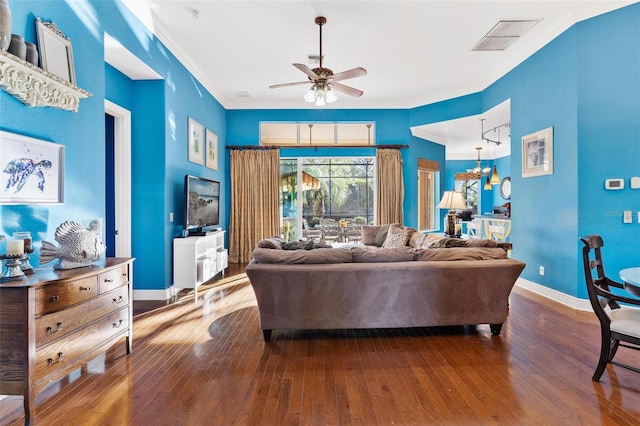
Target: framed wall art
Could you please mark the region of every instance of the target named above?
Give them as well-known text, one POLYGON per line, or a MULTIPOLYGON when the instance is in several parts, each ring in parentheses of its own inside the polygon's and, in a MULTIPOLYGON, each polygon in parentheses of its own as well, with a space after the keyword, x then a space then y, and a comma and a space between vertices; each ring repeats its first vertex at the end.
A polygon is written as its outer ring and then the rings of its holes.
POLYGON ((525 178, 543 175, 553 174, 553 126, 522 137, 522 177, 525 178))
POLYGON ((51 22, 46 22, 37 17, 36 24, 36 30, 38 46, 40 54, 40 60, 42 68, 48 72, 57 76, 75 86, 76 82, 71 41, 60 31, 55 23, 51 22))
POLYGON ((204 126, 189 116, 188 123, 188 160, 198 164, 204 164, 204 159, 203 155, 204 147, 204 126))
POLYGON ((206 149, 205 153, 206 161, 206 167, 216 170, 218 169, 218 136, 208 129, 206 131, 206 149))
POLYGON ((14 205, 27 204, 62 204, 64 200, 64 145, 57 144, 0 130, 0 204, 10 204, 14 205))

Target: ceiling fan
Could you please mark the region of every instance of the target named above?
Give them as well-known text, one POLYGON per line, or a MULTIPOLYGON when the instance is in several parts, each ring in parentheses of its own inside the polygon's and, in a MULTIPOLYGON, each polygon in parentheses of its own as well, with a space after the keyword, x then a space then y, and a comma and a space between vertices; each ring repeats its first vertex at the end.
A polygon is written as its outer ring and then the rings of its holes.
POLYGON ((315 23, 319 26, 320 32, 320 43, 319 66, 315 68, 311 69, 306 65, 298 63, 292 64, 308 76, 308 80, 302 81, 268 86, 271 88, 277 88, 308 84, 312 82, 312 86, 304 97, 306 102, 313 102, 317 106, 323 106, 336 100, 337 98, 334 91, 357 97, 362 96, 363 91, 340 83, 338 82, 348 79, 366 75, 367 71, 363 68, 359 67, 335 74, 331 69, 323 67, 322 38, 322 27, 326 22, 326 18, 321 16, 315 18, 315 23))

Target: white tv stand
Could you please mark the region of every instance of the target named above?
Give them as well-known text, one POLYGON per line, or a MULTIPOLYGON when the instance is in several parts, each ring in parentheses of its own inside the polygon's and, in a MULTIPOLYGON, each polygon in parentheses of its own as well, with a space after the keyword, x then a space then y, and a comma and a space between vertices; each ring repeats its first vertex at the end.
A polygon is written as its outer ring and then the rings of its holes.
POLYGON ((224 275, 224 270, 228 265, 228 253, 224 246, 224 230, 220 230, 209 233, 204 236, 192 236, 184 238, 174 238, 173 243, 173 286, 177 289, 195 289, 194 301, 198 302, 198 287, 212 278, 220 272, 224 275))

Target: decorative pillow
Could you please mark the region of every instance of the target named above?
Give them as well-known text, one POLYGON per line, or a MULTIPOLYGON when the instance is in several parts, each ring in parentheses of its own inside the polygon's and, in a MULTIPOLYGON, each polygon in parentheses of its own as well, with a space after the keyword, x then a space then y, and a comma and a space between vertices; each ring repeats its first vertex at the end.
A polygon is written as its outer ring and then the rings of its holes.
POLYGON ((376 238, 381 228, 381 225, 364 225, 361 230, 361 240, 362 244, 369 245, 376 245, 376 238))
POLYGON ((450 238, 446 237, 433 242, 427 248, 442 248, 463 247, 467 247, 467 240, 458 238, 450 238))
POLYGON ((278 237, 271 237, 273 238, 264 239, 260 240, 257 244, 257 247, 261 248, 276 249, 282 249, 282 245, 285 241, 282 238, 278 237))
POLYGON ((352 263, 352 255, 350 249, 336 248, 325 248, 314 250, 293 250, 285 251, 260 248, 253 249, 253 260, 258 263, 281 264, 323 264, 346 263, 352 263))
POLYGON ((310 250, 314 248, 314 242, 313 240, 310 240, 306 241, 294 241, 282 244, 282 248, 284 250, 310 250))
POLYGON ((385 225, 380 225, 379 231, 375 238, 374 242, 376 246, 381 247, 384 243, 386 239, 390 224, 383 224, 385 225))
POLYGON ((494 240, 488 239, 470 238, 467 242, 467 246, 470 247, 488 247, 493 248, 498 247, 498 242, 494 240))
POLYGON ((385 248, 395 248, 402 247, 406 246, 409 240, 411 231, 408 229, 402 231, 393 233, 389 232, 385 241, 382 247, 385 248))
POLYGON ((503 249, 499 248, 462 247, 454 247, 446 250, 440 249, 423 249, 416 251, 416 261, 447 261, 470 260, 482 260, 503 259, 507 259, 507 254, 503 249))
POLYGON ((444 235, 440 234, 436 234, 430 233, 432 234, 426 234, 421 246, 415 248, 426 248, 430 247, 433 243, 442 239, 445 238, 444 235))
POLYGON ((351 251, 354 263, 378 263, 391 262, 414 261, 414 256, 413 249, 409 247, 389 248, 367 248, 353 247, 351 251))

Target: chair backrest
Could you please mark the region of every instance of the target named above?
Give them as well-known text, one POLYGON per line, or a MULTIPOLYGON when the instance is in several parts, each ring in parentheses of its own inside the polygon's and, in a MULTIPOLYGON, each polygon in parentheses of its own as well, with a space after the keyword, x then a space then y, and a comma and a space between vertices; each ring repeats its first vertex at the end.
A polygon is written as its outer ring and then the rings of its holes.
POLYGON ((605 308, 607 305, 611 309, 617 309, 620 307, 616 301, 607 296, 612 296, 609 286, 622 287, 621 284, 609 279, 606 275, 602 258, 602 248, 604 244, 600 235, 594 234, 579 238, 585 244, 582 250, 583 256, 583 264, 588 294, 591 305, 599 320, 608 327, 610 320, 605 308))
POLYGON ((506 227, 503 225, 497 225, 489 224, 488 227, 488 238, 497 241, 505 241, 506 239, 506 227))
POLYGON ((467 234, 469 238, 482 238, 482 221, 469 221, 467 222, 462 222, 467 224, 467 234))

